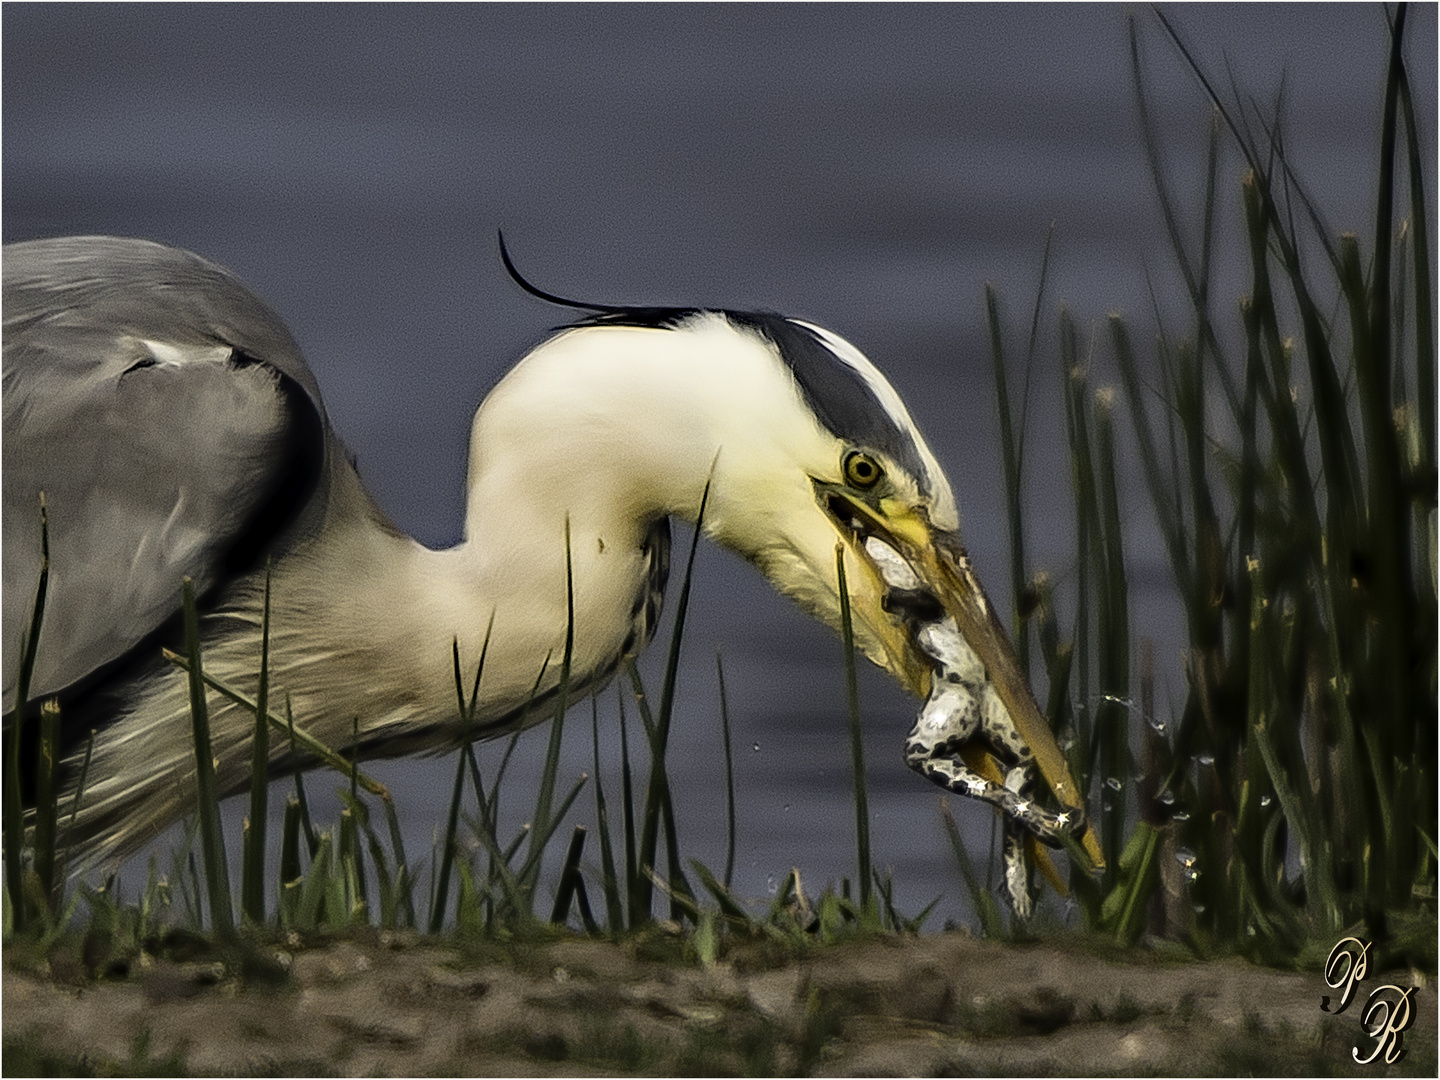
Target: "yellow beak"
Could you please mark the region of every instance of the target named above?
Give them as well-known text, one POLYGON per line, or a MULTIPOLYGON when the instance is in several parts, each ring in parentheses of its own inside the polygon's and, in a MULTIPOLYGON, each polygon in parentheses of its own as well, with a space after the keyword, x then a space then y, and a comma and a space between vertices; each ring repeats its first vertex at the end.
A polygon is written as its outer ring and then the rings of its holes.
MULTIPOLYGON (((920 580, 920 588, 935 599, 945 614, 949 614, 980 661, 1021 737, 1034 755, 1039 770, 1057 800, 1067 809, 1085 812, 1084 796, 1069 770, 1067 762, 1032 695, 1006 631, 996 615, 956 535, 935 529, 922 514, 898 499, 882 498, 872 505, 837 487, 821 491, 828 499, 831 514, 845 523, 861 521, 864 530, 851 529, 852 549, 870 572, 864 592, 884 591, 883 578, 865 551, 860 530, 880 537, 903 557, 920 580)), ((883 644, 891 670, 918 698, 929 696, 932 666, 896 617, 866 620, 883 644)), ((1096 870, 1105 867, 1104 855, 1086 814, 1084 832, 1077 838, 1096 870)), ((970 765, 997 783, 1003 773, 987 753, 983 759, 970 765)))

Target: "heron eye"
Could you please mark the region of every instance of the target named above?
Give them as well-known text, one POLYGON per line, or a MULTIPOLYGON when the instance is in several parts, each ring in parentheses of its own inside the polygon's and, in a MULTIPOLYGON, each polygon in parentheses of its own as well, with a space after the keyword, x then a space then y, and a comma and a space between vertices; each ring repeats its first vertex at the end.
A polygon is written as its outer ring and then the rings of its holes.
POLYGON ((846 481, 855 488, 865 489, 873 487, 883 475, 883 470, 877 461, 861 451, 853 450, 844 455, 842 465, 846 481))

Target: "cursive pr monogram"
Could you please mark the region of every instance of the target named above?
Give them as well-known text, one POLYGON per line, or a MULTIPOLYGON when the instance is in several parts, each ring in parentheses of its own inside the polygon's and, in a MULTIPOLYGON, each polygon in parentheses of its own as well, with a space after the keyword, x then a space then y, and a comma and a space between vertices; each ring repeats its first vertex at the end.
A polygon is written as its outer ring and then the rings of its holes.
POLYGON ((1371 992, 1362 1016, 1362 1028, 1377 1042, 1368 1056, 1362 1057, 1358 1047, 1352 1048, 1352 1057, 1359 1064, 1370 1064, 1383 1052, 1385 1064, 1396 1064, 1406 1053, 1402 1045, 1403 1032, 1413 1024, 1415 1016, 1410 999, 1416 988, 1384 985, 1371 992))
MULTIPOLYGON (((1345 1011, 1351 1003, 1356 984, 1365 978, 1368 972, 1368 956, 1371 944, 1354 937, 1347 937, 1338 942, 1332 949, 1325 966, 1325 980, 1330 989, 1343 990, 1338 1007, 1333 1011, 1337 1014, 1345 1011)), ((1330 1013, 1331 997, 1322 995, 1321 1009, 1330 1013)))
MULTIPOLYGON (((1359 1046, 1352 1048, 1352 1058, 1358 1064, 1371 1064, 1383 1054, 1385 1064, 1395 1064, 1404 1057, 1403 1034, 1417 1019, 1411 1001, 1416 988, 1386 984, 1370 992, 1361 1017, 1361 1027, 1376 1045, 1363 1057, 1359 1046)), ((1336 943, 1327 960, 1324 972, 1327 986, 1342 993, 1334 1014, 1342 1013, 1352 1002, 1357 984, 1368 976, 1370 944, 1355 937, 1347 937, 1336 943)), ((1331 1013, 1331 997, 1322 995, 1321 1009, 1331 1013)))

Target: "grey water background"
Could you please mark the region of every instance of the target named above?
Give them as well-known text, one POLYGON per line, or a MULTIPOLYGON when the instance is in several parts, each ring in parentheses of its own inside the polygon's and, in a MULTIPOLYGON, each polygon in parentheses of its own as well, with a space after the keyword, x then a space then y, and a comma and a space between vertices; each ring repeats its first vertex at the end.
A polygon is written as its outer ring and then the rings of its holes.
MULTIPOLYGON (((888 374, 950 475, 975 563, 997 603, 1008 607, 1003 495, 982 286, 993 281, 1004 300, 1011 357, 1022 356, 1047 231, 1054 235, 1027 447, 1031 562, 1072 583, 1071 508, 1053 327, 1062 301, 1080 318, 1098 384, 1110 369, 1103 317, 1121 310, 1141 343, 1156 331, 1150 296, 1182 332, 1185 306, 1142 155, 1125 26, 1135 16, 1172 179, 1197 228, 1209 105, 1147 8, 1090 5, 86 6, 10 4, 3 8, 3 239, 78 233, 134 234, 188 247, 234 268, 284 315, 317 374, 332 422, 355 453, 368 488, 400 526, 434 547, 459 540, 469 419, 486 390, 565 314, 524 295, 503 276, 493 238, 502 226, 522 269, 548 290, 599 301, 770 309, 811 319, 852 339, 888 374)), ((855 871, 841 646, 727 551, 702 544, 687 631, 670 761, 682 849, 718 869, 724 858, 724 778, 714 654, 725 653, 739 809, 736 893, 761 900, 792 865, 812 892, 855 871)), ((1271 106, 1283 82, 1287 152, 1335 231, 1373 231, 1373 185, 1387 32, 1377 6, 1217 5, 1166 8, 1210 71, 1271 106)), ((861 677, 875 862, 893 868, 901 909, 913 913, 940 894, 937 922, 969 910, 936 811, 938 791, 904 768, 901 742, 918 706, 868 666, 861 677)), ((1161 711, 1183 700, 1179 614, 1142 485, 1128 468, 1124 493, 1135 640, 1155 639, 1161 711)), ((427 852, 449 792, 453 758, 376 764, 397 795, 412 856, 427 852)), ((1435 159, 1436 7, 1413 7, 1406 48, 1430 163, 1435 159)), ((1245 290, 1236 238, 1238 155, 1223 158, 1219 298, 1245 290)), ((547 733, 527 735, 507 780, 507 822, 525 821, 547 733)), ((601 773, 613 808, 619 796, 614 688, 601 697, 601 773)), ((571 712, 562 785, 592 767, 588 706, 571 712)), ((984 854, 994 815, 951 799, 972 850, 984 854)), ((654 647, 644 668, 658 694, 661 648, 654 647)), ((585 791, 574 820, 593 819, 593 792, 585 791)))

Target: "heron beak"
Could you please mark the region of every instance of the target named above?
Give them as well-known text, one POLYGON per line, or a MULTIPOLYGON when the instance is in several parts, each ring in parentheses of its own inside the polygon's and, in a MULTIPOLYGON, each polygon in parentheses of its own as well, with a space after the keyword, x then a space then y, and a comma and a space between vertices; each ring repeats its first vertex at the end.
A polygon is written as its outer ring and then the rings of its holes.
MULTIPOLYGON (((852 605, 885 647, 889 668, 910 691, 923 698, 929 696, 933 662, 921 653, 906 623, 928 623, 950 615, 981 663, 1017 730, 1034 755, 1041 774, 1059 802, 1069 809, 1084 811, 1084 796, 1069 771, 1067 762, 1033 696, 1009 638, 977 578, 957 534, 934 528, 923 511, 895 498, 863 500, 841 486, 816 483, 818 496, 867 573, 860 589, 851 584, 852 605), (902 560, 915 580, 913 588, 898 589, 886 582, 898 578, 893 559, 902 560), (854 604, 878 592, 880 604, 854 604), (890 562, 888 575, 881 570, 880 560, 890 562), (875 617, 874 606, 884 611, 884 617, 875 617)), ((1105 865, 1093 828, 1087 828, 1080 839, 1095 866, 1105 865)))

